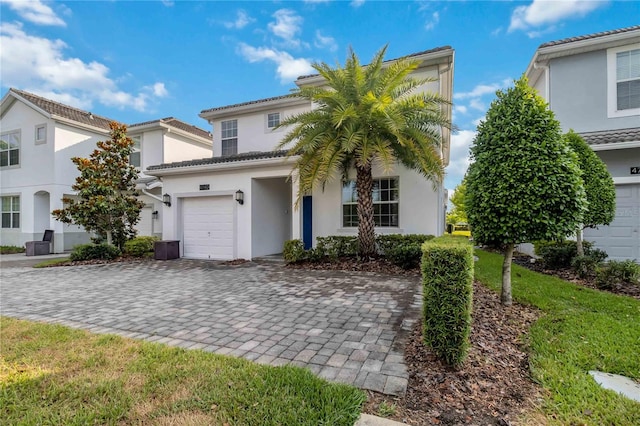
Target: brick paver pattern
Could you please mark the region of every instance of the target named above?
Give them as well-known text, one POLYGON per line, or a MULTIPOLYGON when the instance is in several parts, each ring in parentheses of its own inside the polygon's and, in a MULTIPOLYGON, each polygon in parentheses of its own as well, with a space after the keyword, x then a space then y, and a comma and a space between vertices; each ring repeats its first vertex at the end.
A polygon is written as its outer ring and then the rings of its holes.
POLYGON ((402 351, 408 332, 419 316, 420 299, 418 278, 354 272, 318 271, 289 269, 278 263, 250 263, 228 267, 220 262, 181 260, 35 269, 2 267, 0 313, 4 316, 62 324, 99 333, 108 333, 181 347, 241 357, 263 364, 301 366, 328 380, 352 384, 361 388, 397 395, 405 392, 409 379, 402 351))

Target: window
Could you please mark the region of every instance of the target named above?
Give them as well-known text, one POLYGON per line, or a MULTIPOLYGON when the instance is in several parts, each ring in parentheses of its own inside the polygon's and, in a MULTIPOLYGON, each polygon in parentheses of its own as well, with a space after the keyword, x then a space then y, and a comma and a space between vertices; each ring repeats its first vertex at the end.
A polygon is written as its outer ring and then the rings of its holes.
POLYGON ((36 144, 42 144, 46 143, 46 132, 47 128, 46 124, 42 125, 37 125, 35 128, 35 140, 36 144))
POLYGON ((134 136, 130 138, 133 140, 134 144, 133 144, 130 156, 129 161, 131 165, 138 168, 141 167, 141 136, 134 136))
POLYGON ((20 196, 2 196, 1 199, 1 228, 20 228, 20 196))
POLYGON ((640 111, 640 47, 631 50, 627 45, 626 47, 611 49, 607 52, 608 70, 608 107, 609 117, 637 115, 640 111))
MULTIPOLYGON (((374 218, 375 226, 380 227, 398 227, 399 203, 399 191, 398 178, 386 178, 384 179, 374 179, 372 192, 374 212, 374 218)), ((358 227, 357 202, 358 198, 355 181, 351 180, 344 183, 342 193, 342 207, 343 227, 358 227)))
POLYGON ((0 134, 0 167, 20 165, 20 130, 17 131, 8 132, 0 134))
POLYGON ((221 151, 221 155, 224 156, 237 154, 237 137, 238 133, 237 120, 231 120, 227 121, 221 121, 221 140, 222 144, 221 151))
POLYGON ((281 113, 277 112, 275 113, 271 113, 267 114, 267 126, 270 130, 274 128, 280 124, 280 114, 281 113))

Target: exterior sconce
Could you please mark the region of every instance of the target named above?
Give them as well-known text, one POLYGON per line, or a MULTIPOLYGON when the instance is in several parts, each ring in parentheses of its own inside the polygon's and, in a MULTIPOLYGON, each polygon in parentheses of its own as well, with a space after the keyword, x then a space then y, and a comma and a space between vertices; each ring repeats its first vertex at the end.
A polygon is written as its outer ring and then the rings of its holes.
POLYGON ((239 190, 235 192, 235 201, 236 201, 241 205, 245 204, 244 203, 244 195, 243 191, 239 190))
POLYGON ((171 207, 171 196, 169 194, 165 193, 163 196, 163 202, 167 207, 171 207))
POLYGON ((156 210, 152 212, 152 219, 157 220, 159 215, 159 212, 156 210))

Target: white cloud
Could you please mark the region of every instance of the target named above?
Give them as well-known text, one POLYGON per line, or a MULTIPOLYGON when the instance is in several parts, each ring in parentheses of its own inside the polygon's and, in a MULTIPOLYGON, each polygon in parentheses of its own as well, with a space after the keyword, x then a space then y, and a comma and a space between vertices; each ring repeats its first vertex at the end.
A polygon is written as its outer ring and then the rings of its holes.
POLYGON ((477 98, 489 94, 493 94, 497 91, 509 86, 513 80, 510 79, 505 79, 498 83, 486 84, 480 84, 476 86, 469 92, 462 92, 454 94, 454 99, 458 99, 477 98))
POLYGON ((466 114, 468 110, 466 106, 462 105, 455 105, 453 108, 454 112, 460 113, 462 114, 466 114))
POLYGON ((257 62, 261 62, 265 60, 273 62, 277 65, 277 73, 282 83, 290 82, 300 76, 312 73, 313 69, 310 61, 304 58, 295 58, 287 52, 265 47, 254 47, 241 42, 238 46, 239 53, 247 60, 252 63, 257 62))
POLYGON ((171 0, 161 0, 162 4, 167 7, 171 7, 174 6, 175 2, 171 0))
POLYGON ((580 0, 533 0, 531 4, 527 6, 519 6, 515 8, 511 16, 511 20, 508 32, 519 30, 527 30, 532 27, 538 27, 553 24, 568 18, 579 18, 584 16, 607 3, 606 1, 580 0))
POLYGON ((450 162, 447 168, 446 185, 447 188, 454 188, 462 179, 470 163, 469 149, 476 135, 476 132, 471 130, 462 130, 452 135, 451 139, 450 156, 450 162))
POLYGON ((275 19, 275 22, 270 22, 268 25, 269 30, 276 36, 283 40, 288 45, 296 47, 300 46, 300 41, 296 37, 301 31, 301 26, 303 22, 303 18, 290 9, 280 9, 272 15, 275 19))
POLYGON ((481 99, 475 98, 469 102, 469 107, 480 111, 486 111, 487 108, 485 103, 480 100, 481 99))
POLYGON ((332 0, 304 0, 304 3, 315 4, 324 3, 328 3, 332 0))
POLYGON ((224 22, 224 26, 227 28, 241 29, 251 23, 255 22, 255 19, 251 17, 243 10, 237 10, 237 16, 235 21, 228 22, 224 22))
POLYGON ((91 107, 94 100, 104 105, 120 108, 131 108, 141 111, 145 110, 150 99, 154 97, 163 97, 169 95, 163 83, 158 82, 145 88, 138 94, 127 93, 120 89, 114 80, 109 77, 109 68, 103 64, 95 61, 87 63, 78 58, 66 57, 64 52, 69 46, 62 40, 52 40, 27 34, 19 23, 5 23, 0 28, 0 61, 2 65, 3 85, 21 88, 43 96, 86 109, 91 107))
POLYGON ((20 16, 24 19, 38 25, 66 26, 65 21, 58 16, 51 8, 40 0, 32 0, 28 1, 20 0, 0 0, 0 2, 6 4, 20 16))
POLYGON ((325 48, 331 51, 336 51, 338 47, 336 42, 334 38, 329 36, 323 36, 320 30, 316 30, 314 45, 319 48, 325 48))
POLYGON ((439 12, 437 11, 431 15, 431 19, 425 24, 425 29, 429 31, 434 29, 435 27, 439 22, 440 17, 439 16, 439 12))
POLYGON ((362 6, 365 2, 365 0, 353 0, 350 2, 350 6, 354 8, 358 8, 362 6))

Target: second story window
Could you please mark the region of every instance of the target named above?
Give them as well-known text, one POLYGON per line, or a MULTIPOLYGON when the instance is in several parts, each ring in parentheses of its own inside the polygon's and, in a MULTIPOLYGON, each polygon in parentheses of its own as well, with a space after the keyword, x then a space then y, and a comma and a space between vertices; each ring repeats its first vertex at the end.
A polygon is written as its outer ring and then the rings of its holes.
POLYGON ((635 49, 616 53, 616 72, 617 106, 617 110, 625 110, 629 109, 640 108, 640 49, 635 49))
POLYGON ((237 154, 238 151, 237 146, 238 138, 237 140, 238 132, 237 120, 230 120, 226 121, 221 121, 221 155, 224 156, 237 154))
POLYGON ((132 147, 130 156, 129 161, 131 165, 138 168, 141 167, 141 136, 134 136, 130 138, 135 142, 132 147))
POLYGON ((270 130, 274 128, 280 124, 280 114, 281 113, 277 112, 275 113, 271 113, 267 114, 267 126, 270 130))
POLYGON ((44 125, 39 125, 35 127, 35 143, 38 144, 42 144, 46 143, 46 132, 47 128, 46 124, 42 124, 44 125))
POLYGON ((0 167, 16 166, 20 164, 20 131, 18 130, 8 132, 3 132, 0 136, 0 167))

